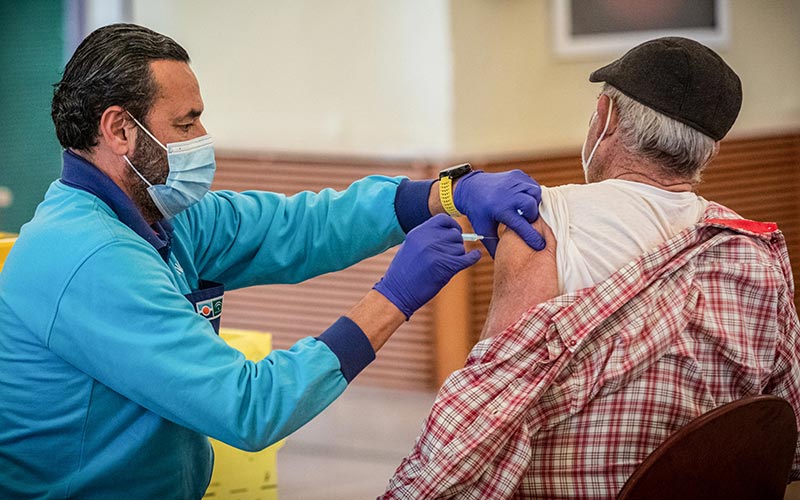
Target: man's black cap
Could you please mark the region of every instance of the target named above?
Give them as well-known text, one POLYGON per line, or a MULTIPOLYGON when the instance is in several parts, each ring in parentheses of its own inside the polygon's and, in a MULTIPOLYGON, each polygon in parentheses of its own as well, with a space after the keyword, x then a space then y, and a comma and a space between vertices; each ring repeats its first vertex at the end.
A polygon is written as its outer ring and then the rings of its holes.
POLYGON ((722 139, 733 125, 741 108, 742 98, 741 82, 735 72, 712 50, 696 41, 679 37, 664 37, 645 42, 633 48, 617 60, 591 73, 589 80, 593 82, 606 82, 636 101, 685 124, 717 140, 722 139))

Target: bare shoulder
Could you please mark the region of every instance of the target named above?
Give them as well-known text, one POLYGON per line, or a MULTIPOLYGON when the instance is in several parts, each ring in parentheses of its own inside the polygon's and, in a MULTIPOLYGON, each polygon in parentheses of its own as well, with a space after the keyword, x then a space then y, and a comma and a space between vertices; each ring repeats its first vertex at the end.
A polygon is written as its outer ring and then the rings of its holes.
POLYGON ((512 231, 508 230, 502 233, 495 257, 493 295, 482 337, 494 335, 518 319, 520 315, 532 306, 548 300, 558 295, 558 278, 556 262, 556 253, 557 241, 551 229, 540 217, 532 226, 546 239, 546 248, 541 251, 534 251, 512 231))

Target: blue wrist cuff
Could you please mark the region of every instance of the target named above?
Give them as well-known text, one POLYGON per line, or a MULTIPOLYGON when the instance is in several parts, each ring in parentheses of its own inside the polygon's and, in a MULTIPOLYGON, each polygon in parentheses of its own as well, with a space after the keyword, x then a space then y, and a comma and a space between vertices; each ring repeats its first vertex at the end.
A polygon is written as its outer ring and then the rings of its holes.
POLYGON ((349 318, 342 316, 316 339, 325 343, 329 348, 339 359, 344 378, 349 383, 368 365, 376 358, 375 353, 367 337, 358 325, 349 318))
POLYGON ((413 181, 405 179, 400 182, 396 191, 395 200, 395 212, 402 229, 406 233, 427 220, 432 216, 428 208, 428 201, 431 187, 435 180, 417 181, 413 181))

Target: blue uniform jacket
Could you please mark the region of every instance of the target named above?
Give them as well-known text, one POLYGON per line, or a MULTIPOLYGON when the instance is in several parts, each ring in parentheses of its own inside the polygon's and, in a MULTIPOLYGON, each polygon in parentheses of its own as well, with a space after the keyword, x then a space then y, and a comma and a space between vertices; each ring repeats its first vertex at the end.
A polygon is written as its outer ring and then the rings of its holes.
POLYGON ((317 338, 304 338, 288 350, 277 350, 257 363, 227 345, 185 298, 203 279, 223 283, 227 290, 258 284, 291 283, 344 268, 401 242, 407 230, 427 217, 427 183, 375 176, 357 181, 344 191, 303 192, 291 197, 269 192, 210 192, 200 202, 171 220, 148 227, 125 194, 96 168, 70 152, 65 152, 64 177, 52 184, 31 221, 23 227, 0 277, 0 498, 199 498, 206 489, 214 459, 206 435, 246 450, 259 450, 281 439, 310 420, 341 394, 349 381, 375 357, 364 333, 344 317, 317 338))

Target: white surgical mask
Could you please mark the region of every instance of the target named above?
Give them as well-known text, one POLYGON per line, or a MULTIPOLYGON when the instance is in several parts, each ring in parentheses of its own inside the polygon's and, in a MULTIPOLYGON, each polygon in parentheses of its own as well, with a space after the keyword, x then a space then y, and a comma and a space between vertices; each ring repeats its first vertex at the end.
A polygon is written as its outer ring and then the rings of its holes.
MULTIPOLYGON (((588 134, 583 144, 581 152, 581 160, 586 182, 588 183, 588 171, 590 163, 601 141, 604 137, 610 124, 611 115, 613 106, 613 100, 609 99, 609 108, 607 117, 604 128, 601 133, 591 151, 588 158, 585 158, 585 149, 588 138, 588 134)), ((597 117, 596 110, 591 121, 592 123, 597 117)))
POLYGON ((141 174, 125 155, 122 156, 133 170, 148 186, 148 193, 156 206, 165 218, 169 219, 196 203, 209 191, 216 169, 212 136, 207 134, 187 141, 163 144, 133 116, 128 113, 137 125, 149 136, 167 152, 169 171, 165 184, 153 185, 141 174))

